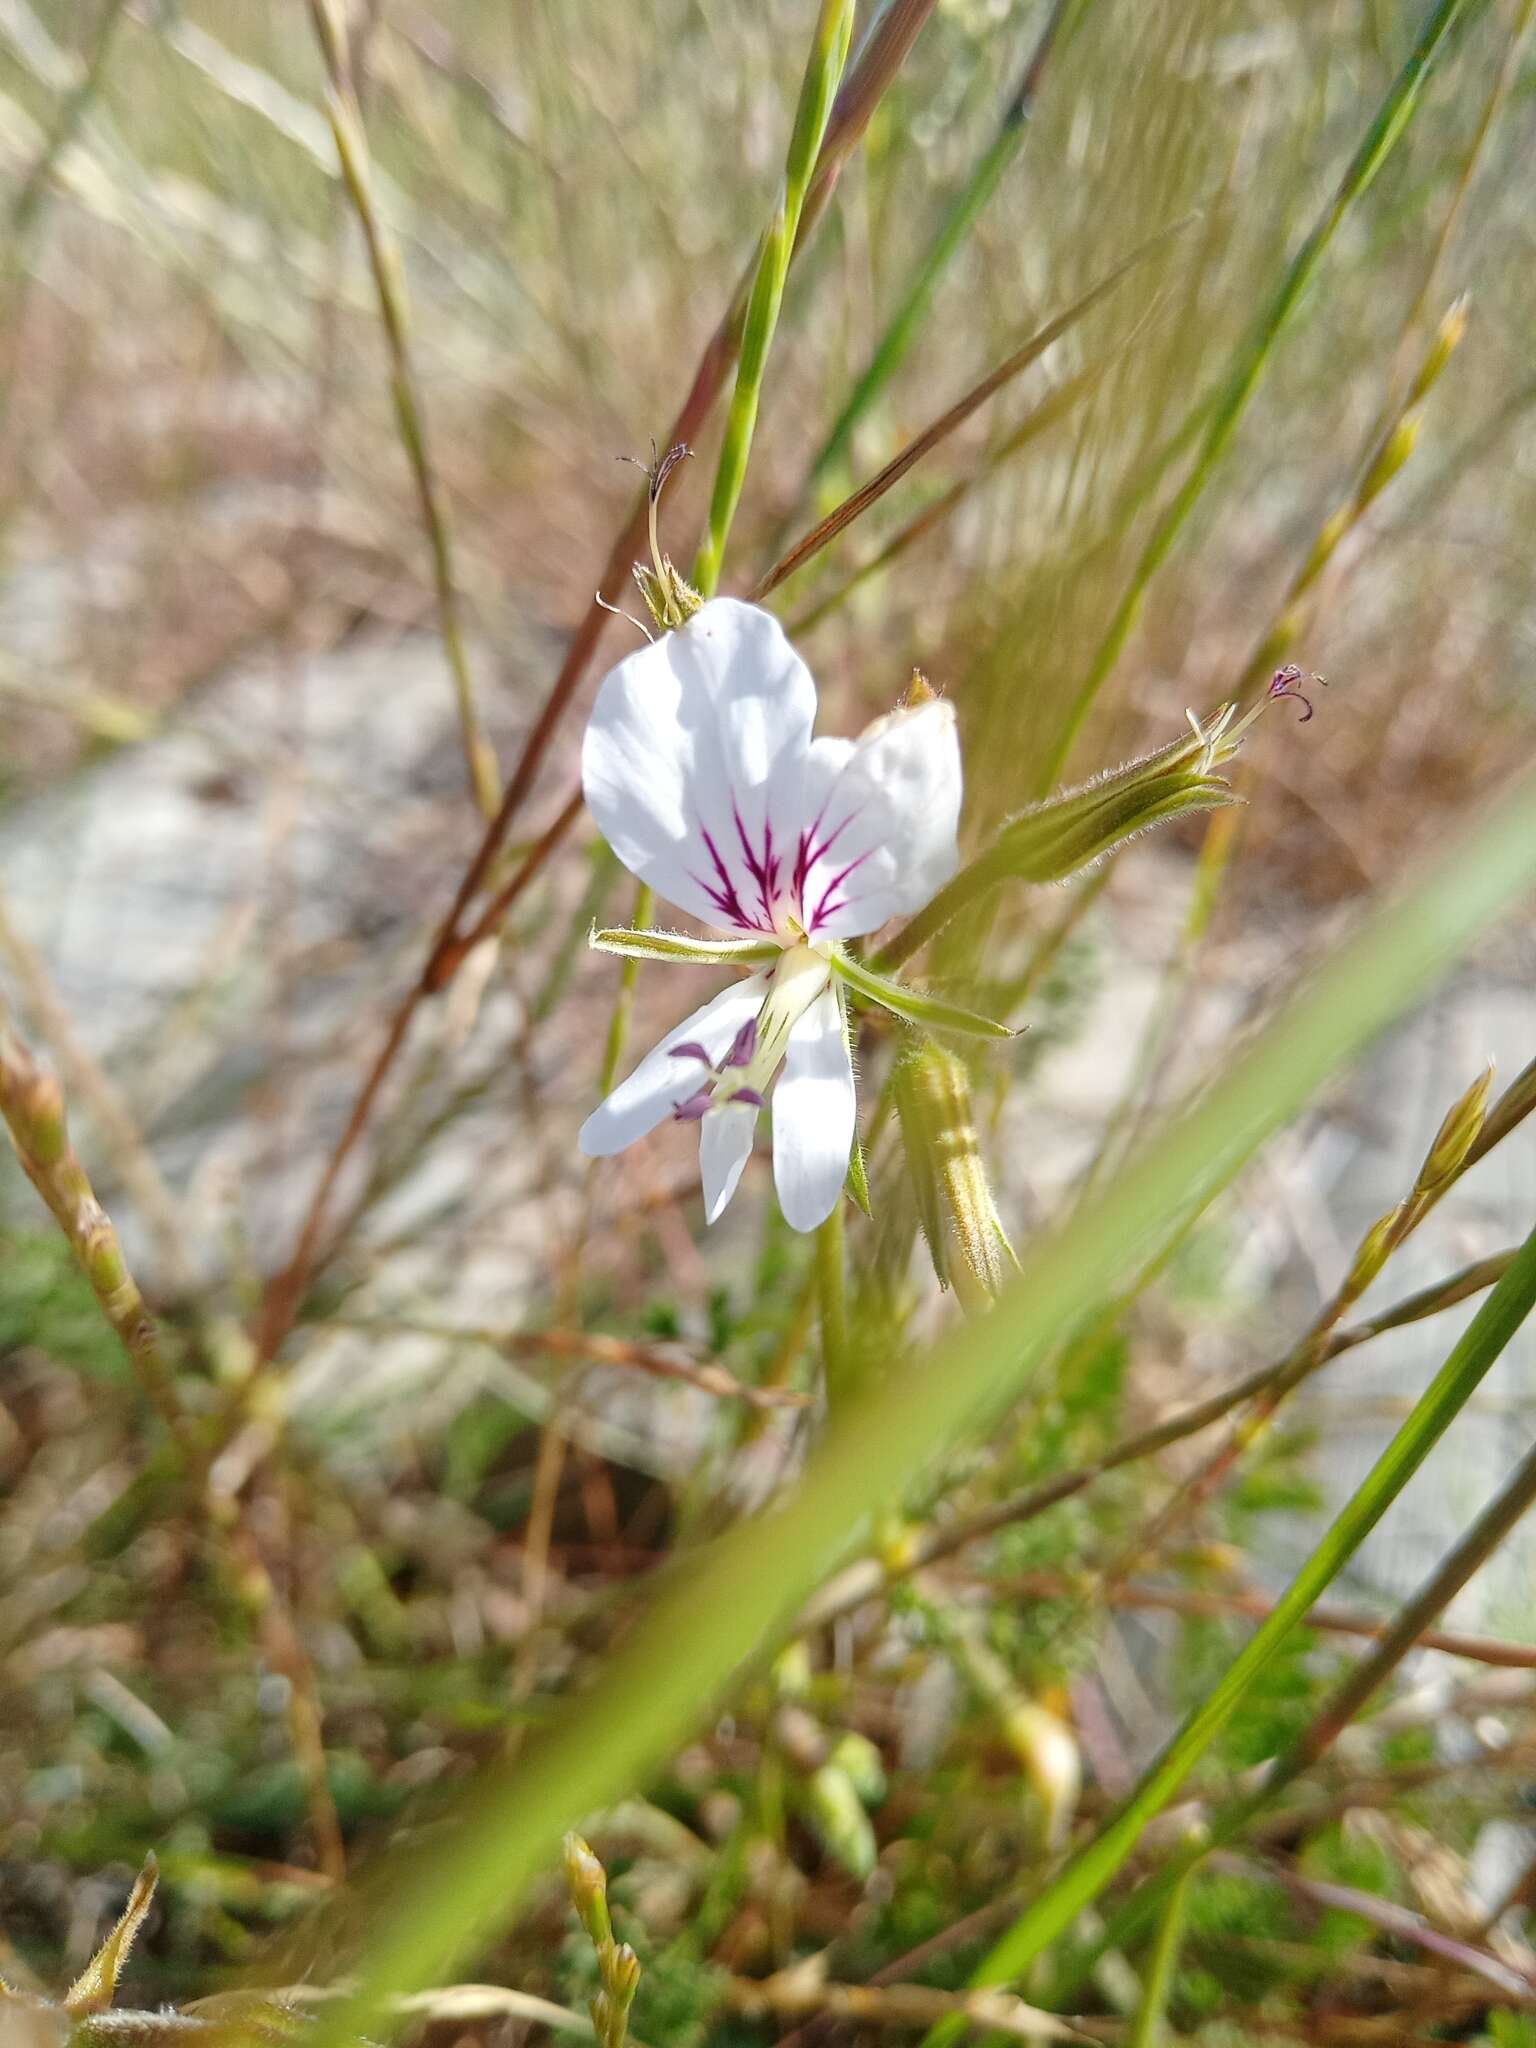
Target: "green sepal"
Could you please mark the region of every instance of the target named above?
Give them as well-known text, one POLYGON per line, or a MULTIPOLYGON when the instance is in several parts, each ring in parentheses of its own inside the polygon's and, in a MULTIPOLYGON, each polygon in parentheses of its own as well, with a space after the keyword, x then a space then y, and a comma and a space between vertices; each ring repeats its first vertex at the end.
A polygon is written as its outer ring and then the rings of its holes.
POLYGON ((596 929, 589 930, 588 941, 590 948, 627 958, 686 962, 698 964, 764 964, 774 959, 783 950, 776 941, 767 939, 696 938, 689 935, 649 929, 618 928, 596 929))
POLYGON ((936 1030, 945 1030, 1004 1040, 1017 1035, 1010 1027, 918 990, 879 973, 845 953, 836 951, 831 957, 832 970, 858 995, 906 1020, 936 1030))
POLYGON ((872 1220, 873 1216, 864 1152, 859 1134, 855 1132, 845 1185, 848 1196, 863 1213, 872 1220))

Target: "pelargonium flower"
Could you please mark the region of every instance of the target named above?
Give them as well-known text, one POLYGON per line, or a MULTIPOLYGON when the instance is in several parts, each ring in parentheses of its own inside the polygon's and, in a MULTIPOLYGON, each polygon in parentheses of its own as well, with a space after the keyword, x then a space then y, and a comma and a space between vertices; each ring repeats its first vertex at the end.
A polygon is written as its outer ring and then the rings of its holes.
POLYGON ((737 600, 714 599, 675 629, 621 661, 603 681, 583 743, 585 802, 615 853, 644 884, 721 936, 703 940, 653 930, 593 933, 595 946, 636 957, 733 964, 754 970, 671 1030, 585 1122, 578 1142, 588 1156, 612 1156, 671 1117, 698 1123, 706 1219, 713 1223, 731 1199, 751 1151, 757 1121, 772 1081, 775 1186, 787 1221, 799 1231, 816 1229, 840 1200, 855 1136, 856 1094, 845 1007, 846 989, 912 1018, 991 1033, 1000 1029, 871 972, 844 944, 922 907, 956 869, 961 770, 953 709, 935 697, 877 720, 856 740, 812 736, 818 702, 814 679, 770 613, 737 600))

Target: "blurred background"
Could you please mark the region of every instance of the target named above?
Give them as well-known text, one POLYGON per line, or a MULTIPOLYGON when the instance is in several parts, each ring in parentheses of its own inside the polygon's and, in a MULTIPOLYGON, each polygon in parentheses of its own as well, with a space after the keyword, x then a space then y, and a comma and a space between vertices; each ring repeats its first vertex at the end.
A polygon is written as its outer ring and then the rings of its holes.
MULTIPOLYGON (((0 0, 0 991, 17 1030, 62 1080, 81 1154, 203 1413, 226 1415, 218 1483, 245 1515, 266 1584, 212 1571, 119 1346, 20 1169, 0 1166, 0 1929, 44 1982, 78 1970, 148 1847, 165 1873, 140 2004, 210 1988, 413 1811, 545 1714, 617 1628, 645 1575, 792 1476, 817 1425, 808 1251, 775 1217, 761 1157, 726 1222, 704 1231, 686 1130, 587 1172, 574 1133, 597 1093, 620 974, 584 946, 592 922, 627 923, 633 886, 581 819, 408 1039, 332 1194, 323 1249, 273 1365, 249 1348, 370 1065, 478 846, 421 497, 398 425, 374 275, 325 110, 326 67, 300 0, 0 0)), ((894 704, 916 665, 959 711, 971 847, 1025 803, 1166 743, 1293 660, 1310 703, 1272 705, 1231 770, 1245 807, 1144 837, 1068 886, 1011 894, 947 963, 958 986, 1010 1002, 1026 1036, 973 1071, 981 1145, 1009 1234, 1026 1241, 1242 1039, 1282 986, 1531 758, 1536 372, 1531 343, 1536 80, 1526 0, 1462 6, 1402 141, 1348 208, 1096 690, 1106 634, 1292 256, 1321 218, 1423 24, 1407 0, 943 0, 927 11, 792 273, 722 588, 744 594, 793 540, 1062 313, 1065 329, 770 600, 819 676, 824 730, 852 731, 894 704), (844 407, 922 278, 909 341, 845 432, 844 407)), ((505 775, 528 739, 652 451, 670 425, 772 206, 813 10, 802 0, 366 1, 345 22, 371 202, 397 248, 413 384, 480 717, 505 775)), ((718 1974, 759 1973, 852 1924, 870 1967, 973 1910, 1041 1827, 1041 1777, 1000 1742, 976 1673, 920 1601, 815 1653, 821 1705, 881 1750, 892 1788, 847 1840, 816 1810, 756 1832, 771 1699, 704 1737, 609 1833, 652 1948, 696 1930, 650 2043, 774 2024, 721 2016, 718 1974)), ((1276 1591, 1445 1352, 1470 1304, 1323 1374, 1139 1573, 1169 1601, 1083 1603, 1062 1574, 1129 1570, 1141 1525, 1192 1467, 1181 1444, 1023 1530, 947 1582, 1020 1693, 1071 1729, 1097 1785, 1143 1761, 1276 1591)), ((1503 1086, 1536 1052, 1536 926, 1505 929, 1264 1155, 1094 1354, 1010 1418, 999 1470, 1015 1483, 1083 1458, 1285 1351, 1340 1285, 1362 1232, 1405 1192, 1444 1112, 1492 1058, 1503 1086)), ((1319 1871, 1484 1933, 1532 1856, 1533 1654, 1501 1670, 1425 1652, 1384 1739, 1424 1777, 1308 1847, 1319 1871), (1413 1868, 1433 1837, 1447 1860, 1427 1895, 1413 1868)), ((1417 1584, 1528 1440, 1536 1353, 1526 1338, 1335 1591, 1369 1619, 1417 1584)), ((1327 2031, 1292 1957, 1320 1910, 1232 1876, 1206 1901, 1183 1995, 1191 2039, 1269 2006, 1304 2039, 1422 2038, 1327 2031)), ((1536 1199, 1536 1156, 1520 1130, 1414 1236, 1365 1313, 1520 1239, 1536 1199)), ((924 1266, 893 1152, 854 1269, 899 1342, 924 1344, 954 1311, 924 1266)), ((514 858, 561 813, 594 680, 637 636, 612 618, 511 829, 514 858)), ((1515 1539, 1446 1624, 1536 1649, 1532 1547, 1515 1539)), ((1232 1770, 1264 1756, 1343 1653, 1319 1638, 1233 1739, 1232 1770)), ((495 1973, 580 2007, 554 1894, 495 1973)), ((686 566, 714 472, 716 420, 664 499, 663 538, 686 566)), ((673 968, 634 985, 636 1048, 679 1013, 673 968)), ((1380 1982, 1344 1973, 1350 2012, 1377 2012, 1380 1982)))

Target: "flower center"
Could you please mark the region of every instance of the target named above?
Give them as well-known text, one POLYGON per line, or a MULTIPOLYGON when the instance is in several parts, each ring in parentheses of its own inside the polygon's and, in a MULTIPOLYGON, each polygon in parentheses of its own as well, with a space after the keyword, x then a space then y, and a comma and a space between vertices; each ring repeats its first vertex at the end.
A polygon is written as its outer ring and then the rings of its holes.
MULTIPOLYGON (((719 1067, 711 1067, 704 1083, 678 1106, 674 1114, 687 1122, 736 1101, 754 1109, 762 1107, 766 1090, 783 1059, 792 1030, 829 983, 831 970, 826 952, 797 938, 797 942, 787 945, 771 972, 771 985, 758 1015, 745 1026, 719 1067)), ((671 1048, 675 1057, 708 1059, 702 1047, 691 1043, 671 1048)))

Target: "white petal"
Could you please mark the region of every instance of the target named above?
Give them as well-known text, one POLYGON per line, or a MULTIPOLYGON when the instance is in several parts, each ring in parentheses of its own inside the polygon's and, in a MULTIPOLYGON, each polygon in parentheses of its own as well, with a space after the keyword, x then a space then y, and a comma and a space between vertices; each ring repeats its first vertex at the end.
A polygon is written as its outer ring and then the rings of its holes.
POLYGON ((698 1062, 672 1057, 671 1047, 692 1041, 702 1045, 716 1064, 724 1057, 741 1026, 758 1013, 770 986, 766 975, 758 974, 732 986, 673 1028, 585 1121, 577 1138, 581 1152, 590 1157, 610 1157, 653 1129, 696 1090, 704 1076, 698 1062))
POLYGON ((801 783, 817 707, 814 680, 770 613, 735 600, 719 599, 704 605, 691 621, 618 663, 601 686, 583 744, 582 770, 585 799, 601 831, 624 864, 661 896, 719 929, 771 930, 769 900, 786 879, 802 822, 801 783))
POLYGON ((802 891, 805 926, 813 938, 847 938, 875 931, 891 917, 919 910, 958 867, 957 835, 961 796, 961 766, 953 707, 937 700, 876 722, 855 746, 821 804, 802 891))
POLYGON ((784 1067, 773 1096, 773 1144, 775 1183, 784 1217, 795 1230, 811 1231, 826 1219, 839 1200, 848 1169, 856 1123, 856 1091, 846 1031, 836 990, 828 987, 816 1000, 791 1032, 784 1067))
POLYGON ((700 1164, 706 1223, 713 1224, 723 1212, 734 1193, 752 1149, 758 1110, 748 1105, 729 1102, 706 1113, 700 1124, 700 1164))

